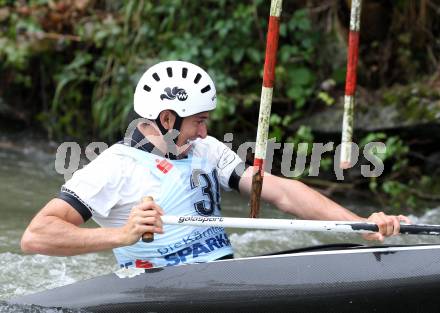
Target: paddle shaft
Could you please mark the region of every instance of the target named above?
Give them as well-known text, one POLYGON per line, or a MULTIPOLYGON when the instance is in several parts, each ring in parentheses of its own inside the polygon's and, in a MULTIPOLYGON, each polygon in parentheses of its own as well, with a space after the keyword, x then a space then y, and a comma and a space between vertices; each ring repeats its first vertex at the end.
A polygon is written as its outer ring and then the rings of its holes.
MULTIPOLYGON (((148 232, 147 232, 142 235, 142 241, 148 243, 153 242, 154 240, 154 233, 148 232)), ((147 196, 142 198, 142 203, 151 202, 149 201, 154 201, 153 197, 149 196, 147 196)))
POLYGON ((270 14, 268 28, 266 44, 265 60, 263 74, 263 83, 261 95, 259 115, 256 141, 255 156, 253 167, 254 169, 252 181, 250 208, 250 216, 254 218, 258 216, 259 212, 261 192, 263 183, 264 163, 266 151, 268 133, 273 90, 275 76, 276 54, 278 46, 279 30, 279 20, 281 12, 282 0, 271 0, 270 14))
MULTIPOLYGON (((205 227, 209 226, 214 227, 240 228, 255 229, 284 229, 302 231, 320 231, 331 232, 354 233, 372 233, 380 231, 378 227, 375 223, 361 222, 335 221, 296 220, 290 219, 264 219, 220 217, 186 216, 168 216, 161 216, 163 224, 174 225, 189 225, 199 227, 205 227)), ((440 235, 440 225, 412 224, 401 224, 400 229, 400 234, 429 235, 440 235)))

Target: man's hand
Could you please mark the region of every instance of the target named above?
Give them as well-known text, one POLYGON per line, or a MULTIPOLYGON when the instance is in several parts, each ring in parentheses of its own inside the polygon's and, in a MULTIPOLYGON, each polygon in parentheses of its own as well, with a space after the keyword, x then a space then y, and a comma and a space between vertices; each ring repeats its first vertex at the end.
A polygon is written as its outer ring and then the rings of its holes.
POLYGON ((376 233, 366 234, 363 235, 364 239, 371 240, 376 240, 383 241, 385 236, 386 237, 399 234, 400 228, 400 222, 411 224, 411 222, 409 218, 403 215, 393 216, 395 215, 387 215, 382 212, 376 212, 369 216, 368 221, 377 224, 379 228, 379 232, 376 233))
POLYGON ((147 232, 152 233, 163 233, 163 230, 161 217, 164 213, 162 208, 153 201, 147 201, 149 202, 139 204, 133 207, 131 211, 127 222, 121 229, 122 231, 123 245, 130 245, 135 243, 141 238, 143 234, 147 232))

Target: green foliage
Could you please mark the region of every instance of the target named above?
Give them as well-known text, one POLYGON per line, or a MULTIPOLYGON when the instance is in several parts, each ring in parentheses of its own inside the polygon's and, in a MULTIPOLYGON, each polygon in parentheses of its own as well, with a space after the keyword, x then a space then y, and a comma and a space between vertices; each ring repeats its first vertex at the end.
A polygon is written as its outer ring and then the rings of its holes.
MULTIPOLYGON (((286 142, 293 143, 294 145, 294 149, 298 155, 302 155, 305 157, 310 157, 312 151, 314 140, 314 136, 310 127, 302 125, 297 129, 295 133, 287 138, 286 142)), ((304 177, 308 175, 310 167, 306 162, 306 164, 304 171, 300 173, 298 173, 293 177, 297 178, 304 177)), ((321 160, 321 166, 327 168, 328 164, 328 159, 325 158, 321 160)))
POLYGON ((386 167, 384 173, 379 177, 370 178, 369 187, 372 192, 378 195, 385 205, 392 208, 397 211, 403 208, 408 208, 417 209, 421 203, 419 198, 412 191, 420 189, 420 181, 427 185, 429 183, 433 184, 433 179, 419 174, 411 168, 409 160, 409 147, 402 139, 397 136, 389 136, 384 133, 370 133, 361 140, 360 145, 363 148, 368 142, 383 142, 386 147, 385 153, 375 155, 383 161, 386 167))
POLYGON ((314 92, 317 76, 314 71, 312 64, 318 48, 319 40, 319 34, 312 26, 307 9, 303 9, 295 11, 288 21, 280 26, 280 38, 289 38, 289 44, 281 45, 279 49, 279 65, 277 71, 277 84, 280 84, 280 93, 285 93, 288 98, 293 101, 296 110, 300 111, 310 99, 314 92))
POLYGON ((19 40, 22 33, 41 30, 35 20, 31 18, 21 18, 13 11, 7 7, 3 7, 3 24, 6 23, 14 27, 3 28, 2 31, 5 30, 3 35, 0 38, 0 62, 0 68, 10 67, 22 70, 28 66, 28 61, 31 56, 31 42, 27 40, 19 40))
MULTIPOLYGON (((143 71, 150 65, 160 60, 171 59, 187 60, 201 65, 213 75, 219 92, 220 112, 213 115, 213 128, 220 130, 233 129, 254 131, 261 87, 269 6, 268 1, 258 0, 240 2, 229 0, 199 2, 195 1, 171 0, 161 1, 133 0, 114 2, 108 1, 63 1, 33 0, 22 2, 1 0, 0 25, 2 32, 0 36, 0 70, 12 77, 8 78, 21 91, 23 86, 30 92, 37 93, 36 87, 29 86, 30 75, 35 80, 34 65, 44 66, 47 82, 44 90, 52 108, 46 108, 44 102, 40 119, 55 137, 92 135, 107 138, 118 137, 125 126, 135 84, 143 71), (73 124, 73 119, 56 117, 73 111, 72 116, 80 116, 88 125, 53 125, 58 120, 73 124), (84 62, 83 57, 91 55, 93 60, 84 62), (76 8, 81 2, 88 5, 82 9, 76 8), (58 37, 44 36, 55 33, 58 37), (229 122, 224 125, 225 117, 229 122)), ((328 31, 328 25, 317 21, 312 9, 323 4, 312 1, 306 7, 290 2, 284 3, 281 23, 273 107, 272 112, 280 117, 271 119, 272 132, 278 139, 290 136, 285 126, 303 116, 315 103, 334 104, 333 94, 319 89, 319 83, 331 78, 341 86, 345 79, 345 56, 339 52, 345 50, 345 44, 338 40, 335 32, 328 31)), ((417 64, 418 54, 426 45, 413 46, 417 32, 410 29, 398 33, 395 40, 399 49, 395 62, 401 70, 411 74, 422 65, 417 64)), ((398 16, 416 16, 406 1, 397 1, 394 8, 398 16)), ((437 25, 433 19, 425 18, 426 25, 437 25)), ((404 24, 400 18, 393 22, 397 28, 404 24)), ((335 17, 330 13, 324 20, 335 17)))
MULTIPOLYGON (((47 91, 52 99, 50 108, 39 114, 39 119, 54 137, 70 136, 83 138, 91 134, 108 139, 116 138, 125 128, 132 103, 133 91, 138 78, 146 68, 160 60, 175 59, 191 61, 207 69, 215 80, 219 95, 219 108, 212 117, 214 129, 223 130, 235 128, 254 131, 254 123, 247 117, 257 115, 261 87, 269 6, 266 1, 260 0, 243 3, 227 0, 211 2, 201 5, 197 2, 172 0, 157 2, 133 0, 102 5, 96 4, 84 12, 76 13, 74 21, 67 20, 63 27, 70 30, 70 35, 77 36, 80 40, 59 39, 47 44, 47 40, 38 40, 38 36, 52 30, 44 30, 42 16, 55 10, 48 1, 31 2, 30 8, 35 14, 19 15, 17 7, 10 7, 11 14, 7 22, 7 36, 0 36, 0 59, 5 60, 4 66, 10 70, 25 69, 33 59, 46 55, 51 61, 45 64, 52 89, 47 91), (26 35, 21 37, 17 33, 18 27, 26 35), (226 128, 223 124, 226 117, 229 121, 226 128), (65 58, 58 57, 61 52, 65 58)), ((302 115, 307 102, 315 97, 317 76, 312 67, 319 41, 318 30, 314 30, 306 8, 284 13, 280 31, 279 55, 277 84, 273 109, 275 116, 271 121, 274 135, 278 138, 286 137, 286 126, 302 115), (291 100, 296 110, 277 103, 277 98, 291 100)))
POLYGON ((323 102, 328 106, 330 106, 334 104, 335 103, 335 99, 332 97, 326 92, 322 91, 320 91, 317 96, 317 98, 321 100, 323 102))
POLYGON ((440 99, 440 90, 429 85, 417 83, 413 83, 406 86, 399 86, 385 91, 383 97, 384 105, 392 107, 406 120, 410 122, 435 122, 438 118, 440 111, 439 101, 440 99))

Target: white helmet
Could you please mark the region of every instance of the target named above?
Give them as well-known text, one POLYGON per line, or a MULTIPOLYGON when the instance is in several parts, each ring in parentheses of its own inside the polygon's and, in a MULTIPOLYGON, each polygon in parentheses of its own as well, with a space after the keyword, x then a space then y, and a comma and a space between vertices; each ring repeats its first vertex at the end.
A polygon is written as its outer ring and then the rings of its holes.
POLYGON ((149 68, 141 77, 137 85, 134 96, 134 109, 136 113, 145 118, 150 119, 156 119, 160 113, 165 110, 172 110, 177 113, 180 117, 187 117, 199 113, 215 109, 216 105, 216 89, 213 81, 207 73, 200 67, 188 62, 178 61, 165 61, 157 64, 149 68))

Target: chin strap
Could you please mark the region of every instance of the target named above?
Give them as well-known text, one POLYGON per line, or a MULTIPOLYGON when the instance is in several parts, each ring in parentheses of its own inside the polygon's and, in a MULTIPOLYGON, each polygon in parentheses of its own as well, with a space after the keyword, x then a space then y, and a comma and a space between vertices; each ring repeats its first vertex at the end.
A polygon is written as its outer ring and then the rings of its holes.
POLYGON ((180 133, 180 129, 182 125, 183 120, 184 119, 177 114, 178 113, 173 112, 175 116, 175 121, 172 129, 169 130, 165 129, 160 120, 160 116, 157 117, 155 121, 157 125, 167 144, 167 149, 168 153, 164 156, 166 157, 173 160, 177 159, 177 143, 179 136, 180 135, 178 135, 172 139, 172 143, 170 139, 169 141, 171 135, 174 132, 180 133))

